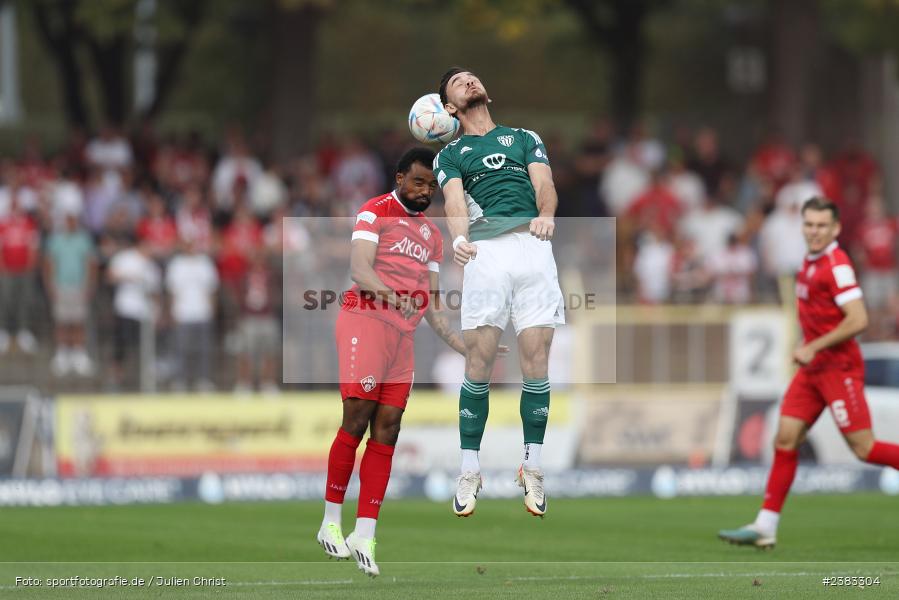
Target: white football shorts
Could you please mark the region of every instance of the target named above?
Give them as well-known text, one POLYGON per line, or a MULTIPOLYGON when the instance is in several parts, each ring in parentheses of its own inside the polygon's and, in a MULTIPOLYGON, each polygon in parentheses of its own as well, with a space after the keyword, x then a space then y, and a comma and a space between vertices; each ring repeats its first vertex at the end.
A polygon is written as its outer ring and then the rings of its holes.
POLYGON ((553 327, 565 324, 563 296, 559 285, 557 269, 553 255, 551 241, 542 241, 526 231, 501 234, 494 238, 474 242, 478 249, 477 256, 464 267, 461 312, 461 329, 468 330, 487 325, 505 329, 510 318, 517 334, 530 327, 553 327))

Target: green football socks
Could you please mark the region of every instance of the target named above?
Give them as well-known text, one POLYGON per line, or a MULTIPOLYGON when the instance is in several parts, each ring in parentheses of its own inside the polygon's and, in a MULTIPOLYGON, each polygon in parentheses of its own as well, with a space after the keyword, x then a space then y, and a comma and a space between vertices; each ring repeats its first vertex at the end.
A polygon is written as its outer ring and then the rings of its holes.
POLYGON ((461 449, 479 450, 486 424, 488 414, 489 382, 472 382, 466 377, 463 381, 459 401, 459 421, 461 449))
POLYGON ((543 444, 548 419, 550 398, 550 384, 547 377, 537 379, 524 379, 521 392, 520 411, 523 426, 524 444, 543 444))

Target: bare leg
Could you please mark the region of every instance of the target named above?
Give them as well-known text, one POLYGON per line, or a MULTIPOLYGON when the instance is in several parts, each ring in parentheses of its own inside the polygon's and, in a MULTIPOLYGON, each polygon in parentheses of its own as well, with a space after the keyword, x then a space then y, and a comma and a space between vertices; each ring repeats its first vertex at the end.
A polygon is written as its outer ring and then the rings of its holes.
POLYGON ((554 329, 550 327, 531 327, 521 331, 518 336, 519 356, 522 373, 525 378, 532 379, 544 378, 548 376, 548 362, 550 349, 554 333, 554 329))
POLYGON ((492 326, 481 326, 475 329, 462 331, 462 335, 466 346, 466 362, 465 375, 470 381, 485 382, 489 381, 496 355, 502 330, 492 326))
POLYGON ((854 454, 862 461, 866 461, 875 443, 875 438, 871 429, 864 429, 852 432, 845 433, 844 437, 854 454))

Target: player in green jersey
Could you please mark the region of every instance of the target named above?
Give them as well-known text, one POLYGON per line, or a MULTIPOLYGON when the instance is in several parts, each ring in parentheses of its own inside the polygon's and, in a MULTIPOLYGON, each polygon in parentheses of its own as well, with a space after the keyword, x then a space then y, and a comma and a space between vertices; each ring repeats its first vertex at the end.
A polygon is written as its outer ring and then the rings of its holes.
POLYGON ((470 71, 454 67, 442 76, 439 93, 446 110, 460 121, 462 135, 439 152, 434 162, 434 172, 442 188, 454 252, 454 261, 464 268, 461 315, 466 352, 465 377, 460 394, 459 419, 462 459, 461 473, 453 503, 454 513, 460 516, 472 515, 482 483, 478 455, 488 413, 489 382, 501 335, 510 318, 517 334, 523 382, 520 407, 524 433, 524 461, 518 471, 518 482, 524 489, 525 508, 534 515, 542 516, 547 510, 540 459, 549 412, 550 386, 548 378, 548 359, 555 326, 564 323, 564 307, 551 245, 557 199, 545 146, 535 132, 495 124, 488 109, 489 97, 481 81, 470 71))

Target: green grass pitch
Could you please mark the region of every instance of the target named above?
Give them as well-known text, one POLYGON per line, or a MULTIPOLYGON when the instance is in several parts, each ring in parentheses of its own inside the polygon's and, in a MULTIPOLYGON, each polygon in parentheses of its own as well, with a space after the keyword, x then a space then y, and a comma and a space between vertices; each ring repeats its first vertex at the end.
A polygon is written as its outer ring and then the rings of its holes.
MULTIPOLYGON (((572 598, 740 598, 899 597, 899 499, 873 494, 799 497, 789 499, 776 550, 768 552, 725 544, 716 539, 716 529, 748 523, 758 507, 757 497, 654 499, 649 497, 575 500, 550 499, 550 511, 544 520, 528 515, 519 501, 482 499, 474 516, 463 520, 452 516, 449 504, 416 500, 386 501, 378 531, 377 556, 382 575, 373 581, 360 573, 353 562, 328 561, 313 540, 321 517, 320 502, 64 508, 17 508, 0 510, 0 598, 272 598, 334 599, 351 597, 398 600, 425 598, 550 598, 557 600, 572 598), (145 587, 60 588, 16 586, 16 577, 75 577, 143 577, 145 587), (863 588, 824 587, 822 576, 879 576, 880 584, 863 588), (155 578, 225 577, 226 586, 157 586, 155 578)), ((348 503, 344 518, 347 533, 351 528, 354 507, 348 503)))

